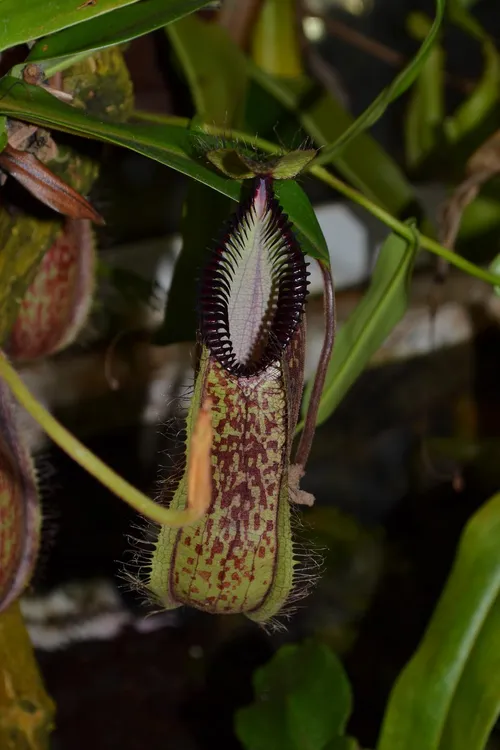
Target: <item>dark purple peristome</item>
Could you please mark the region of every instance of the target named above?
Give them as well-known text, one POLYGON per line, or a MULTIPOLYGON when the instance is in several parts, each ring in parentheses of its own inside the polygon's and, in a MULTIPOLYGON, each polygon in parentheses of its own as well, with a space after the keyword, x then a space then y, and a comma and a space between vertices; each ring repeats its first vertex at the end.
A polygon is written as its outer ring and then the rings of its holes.
POLYGON ((200 326, 203 341, 211 353, 227 371, 238 376, 254 376, 279 358, 292 337, 303 315, 308 283, 307 263, 287 217, 274 194, 272 177, 255 177, 250 198, 242 204, 230 220, 222 237, 215 247, 202 276, 200 298, 200 326), (240 316, 237 343, 234 329, 238 318, 240 298, 248 311, 240 316), (246 357, 238 356, 238 346, 241 353, 246 346, 246 357), (243 341, 248 330, 249 341, 243 341), (249 253, 256 253, 253 259, 249 253))

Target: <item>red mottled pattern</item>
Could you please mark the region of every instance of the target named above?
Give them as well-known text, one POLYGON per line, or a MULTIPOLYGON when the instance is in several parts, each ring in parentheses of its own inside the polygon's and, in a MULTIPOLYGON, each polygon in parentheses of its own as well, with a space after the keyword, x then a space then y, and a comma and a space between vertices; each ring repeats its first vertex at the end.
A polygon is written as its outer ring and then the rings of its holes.
POLYGON ((279 362, 253 377, 236 377, 227 373, 215 359, 209 356, 201 400, 208 396, 214 400, 213 421, 215 436, 212 454, 213 474, 213 499, 211 508, 203 524, 178 532, 170 565, 170 592, 175 600, 212 612, 248 612, 260 606, 268 593, 274 578, 278 552, 277 518, 280 495, 287 471, 287 411, 281 367, 279 362))
POLYGON ((63 232, 44 256, 34 279, 21 304, 17 319, 12 330, 7 350, 12 359, 30 360, 49 355, 63 348, 72 342, 86 321, 92 300, 94 280, 94 254, 92 232, 89 221, 78 221, 68 220, 63 232))
POLYGON ((15 412, 5 385, 0 382, 0 611, 6 608, 22 591, 29 580, 38 553, 41 519, 35 474, 30 455, 23 443, 15 422, 15 412))

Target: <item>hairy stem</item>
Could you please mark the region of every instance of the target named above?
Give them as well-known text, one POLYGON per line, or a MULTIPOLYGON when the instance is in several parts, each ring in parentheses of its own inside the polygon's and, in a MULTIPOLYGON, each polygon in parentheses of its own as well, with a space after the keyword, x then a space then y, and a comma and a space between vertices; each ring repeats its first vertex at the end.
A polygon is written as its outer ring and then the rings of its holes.
POLYGON ((330 270, 323 263, 319 262, 323 278, 324 294, 324 312, 325 334, 320 357, 318 364, 310 399, 301 437, 293 463, 305 468, 313 442, 316 426, 318 410, 329 364, 332 354, 335 340, 336 320, 335 299, 333 278, 330 270))

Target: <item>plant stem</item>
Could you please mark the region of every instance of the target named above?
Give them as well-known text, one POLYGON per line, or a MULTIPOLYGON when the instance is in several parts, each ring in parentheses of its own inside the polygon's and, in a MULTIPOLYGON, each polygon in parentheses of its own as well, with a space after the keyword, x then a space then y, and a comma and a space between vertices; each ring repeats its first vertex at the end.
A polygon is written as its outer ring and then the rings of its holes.
MULTIPOLYGON (((347 185, 322 167, 313 165, 309 168, 310 173, 340 192, 354 202, 363 207, 397 234, 412 241, 414 237, 414 231, 404 223, 395 218, 388 212, 368 199, 355 189, 347 185)), ((444 259, 467 273, 493 285, 498 285, 499 277, 479 267, 446 248, 438 242, 425 235, 419 234, 420 247, 425 249, 444 259)))
POLYGON ((45 690, 34 655, 33 650, 19 607, 19 603, 15 602, 6 610, 0 614, 0 747, 4 750, 48 750, 51 731, 53 727, 55 707, 45 690))
POLYGON ((298 465, 305 468, 310 452, 315 433, 318 412, 325 381, 334 346, 336 326, 336 314, 334 289, 331 271, 323 263, 319 262, 320 269, 323 277, 324 295, 324 321, 325 333, 320 357, 309 402, 305 421, 299 424, 296 431, 303 430, 294 461, 298 465))
MULTIPOLYGON (((348 185, 324 168, 312 162, 305 170, 318 179, 336 190, 350 200, 361 206, 400 236, 410 240, 414 238, 413 231, 406 224, 394 217, 383 208, 370 200, 357 190, 348 185)), ((419 234, 420 247, 442 258, 470 275, 496 286, 500 286, 500 276, 483 269, 452 252, 436 241, 424 234, 419 234)), ((241 141, 269 153, 280 153, 284 151, 278 145, 264 139, 239 131, 231 130, 230 138, 241 141)), ((135 110, 134 115, 135 119, 153 122, 173 124, 185 127, 189 124, 189 120, 172 116, 166 116, 135 110)), ((201 129, 209 135, 228 137, 228 133, 222 128, 210 125, 204 124, 201 129)))
POLYGON ((14 395, 27 411, 52 439, 59 446, 89 473, 138 512, 159 524, 172 527, 181 527, 195 522, 204 514, 197 509, 189 507, 184 510, 171 510, 157 504, 130 484, 116 473, 80 442, 49 413, 35 398, 27 388, 16 371, 9 363, 4 354, 0 352, 0 375, 9 386, 14 395))

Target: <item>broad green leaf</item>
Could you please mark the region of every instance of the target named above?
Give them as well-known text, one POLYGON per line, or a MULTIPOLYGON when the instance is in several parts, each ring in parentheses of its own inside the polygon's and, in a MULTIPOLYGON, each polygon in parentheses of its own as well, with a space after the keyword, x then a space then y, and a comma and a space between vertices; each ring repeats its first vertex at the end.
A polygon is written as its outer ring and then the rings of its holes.
MULTIPOLYGON (((368 133, 360 135, 339 154, 333 156, 332 163, 345 178, 371 200, 397 215, 417 200, 412 188, 397 164, 368 133)), ((255 68, 251 68, 251 73, 258 84, 276 98, 282 105, 296 114, 305 131, 313 138, 317 145, 323 146, 340 137, 353 123, 353 117, 327 92, 318 93, 315 84, 306 78, 291 80, 275 78, 255 68)))
POLYGON ((445 8, 446 0, 436 0, 436 15, 432 26, 418 52, 387 88, 383 90, 380 94, 365 111, 339 138, 324 149, 316 161, 317 165, 330 163, 334 157, 340 153, 343 148, 361 133, 372 126, 384 113, 388 106, 397 98, 408 89, 415 80, 432 48, 441 26, 445 8))
MULTIPOLYGON (((340 739, 351 711, 351 690, 343 669, 334 652, 324 644, 308 641, 301 645, 285 645, 279 650, 268 664, 257 670, 254 676, 255 702, 250 706, 239 710, 236 715, 236 730, 238 737, 247 750, 324 750, 326 745, 340 739)), ((336 749, 338 745, 334 744, 330 746, 336 749)))
MULTIPOLYGON (((192 135, 185 127, 170 125, 116 123, 91 116, 81 109, 65 104, 38 87, 30 86, 10 77, 0 79, 0 113, 19 119, 79 135, 110 142, 133 150, 168 166, 238 201, 242 183, 227 179, 208 167, 195 152, 192 135)), ((305 253, 328 264, 329 260, 326 244, 308 200, 297 185, 297 189, 285 189, 280 192, 282 206, 297 230, 297 235, 305 253)))
MULTIPOLYGON (((405 137, 406 159, 408 166, 412 169, 417 168, 432 152, 436 148, 442 128, 445 115, 444 88, 444 52, 437 40, 422 66, 420 73, 411 92, 405 122, 405 137)), ((430 22, 423 13, 411 13, 408 22, 410 34, 419 41, 429 33, 430 22)))
POLYGON ((268 74, 290 78, 296 78, 302 74, 301 52, 297 27, 297 8, 295 0, 265 0, 261 7, 254 29, 252 40, 252 57, 256 65, 268 74))
POLYGON ((43 63, 42 68, 56 59, 90 52, 106 47, 124 43, 162 27, 207 5, 208 0, 143 0, 139 3, 121 8, 110 15, 100 16, 81 25, 65 29, 35 43, 26 62, 43 63))
POLYGON ((194 16, 183 19, 169 26, 166 30, 185 73, 198 116, 201 121, 212 123, 230 128, 238 126, 243 110, 247 77, 245 56, 230 38, 226 30, 215 24, 205 22, 194 16))
MULTIPOLYGON (((359 304, 337 334, 332 358, 328 370, 318 412, 317 424, 321 424, 331 415, 372 357, 404 314, 408 303, 409 283, 418 246, 418 235, 415 231, 414 241, 411 243, 395 234, 391 234, 381 248, 369 287, 359 304)), ((312 387, 311 381, 305 391, 303 413, 306 412, 312 387)))
MULTIPOLYGON (((213 123, 220 126, 235 127, 240 126, 247 81, 245 57, 241 51, 230 38, 226 30, 217 25, 207 23, 192 15, 168 27, 167 32, 187 79, 197 114, 197 121, 213 123)), ((197 319, 198 277, 205 263, 207 249, 219 234, 231 210, 231 201, 220 193, 216 193, 204 184, 192 183, 189 187, 185 203, 181 231, 183 243, 181 252, 177 260, 167 302, 164 323, 156 337, 156 343, 167 344, 180 341, 194 341, 196 336, 197 319)))
POLYGON ((470 96, 461 104, 452 117, 446 119, 444 125, 447 138, 452 142, 458 141, 476 128, 492 110, 499 98, 500 76, 500 56, 497 51, 495 42, 471 13, 466 8, 460 0, 453 0, 447 4, 449 19, 465 32, 481 43, 484 62, 484 71, 478 84, 470 96))
POLYGON ((493 605, 473 646, 452 701, 441 741, 439 746, 440 750, 483 750, 486 746, 491 732, 500 712, 500 594, 493 605))
POLYGON ((97 0, 93 2, 80 2, 78 0, 0 0, 1 31, 0 36, 0 51, 22 43, 27 42, 75 25, 79 25, 92 19, 136 2, 138 0, 97 0))
MULTIPOLYGON (((462 536, 451 574, 419 648, 396 682, 391 694, 383 724, 377 750, 393 750, 398 747, 407 750, 454 750, 463 746, 444 744, 456 729, 461 718, 454 712, 464 710, 464 689, 478 711, 477 724, 467 729, 469 736, 476 744, 468 745, 466 750, 474 750, 483 747, 482 739, 489 729, 498 708, 499 691, 494 688, 498 681, 498 650, 486 657, 484 649, 496 642, 498 649, 498 629, 493 641, 491 631, 498 617, 497 607, 500 594, 500 494, 497 494, 476 513, 468 523, 462 536), (474 689, 474 682, 465 683, 468 674, 472 681, 478 677, 480 669, 481 688, 474 689), (480 690, 486 702, 480 703, 480 690)), ((467 710, 472 717, 472 705, 467 710)))

